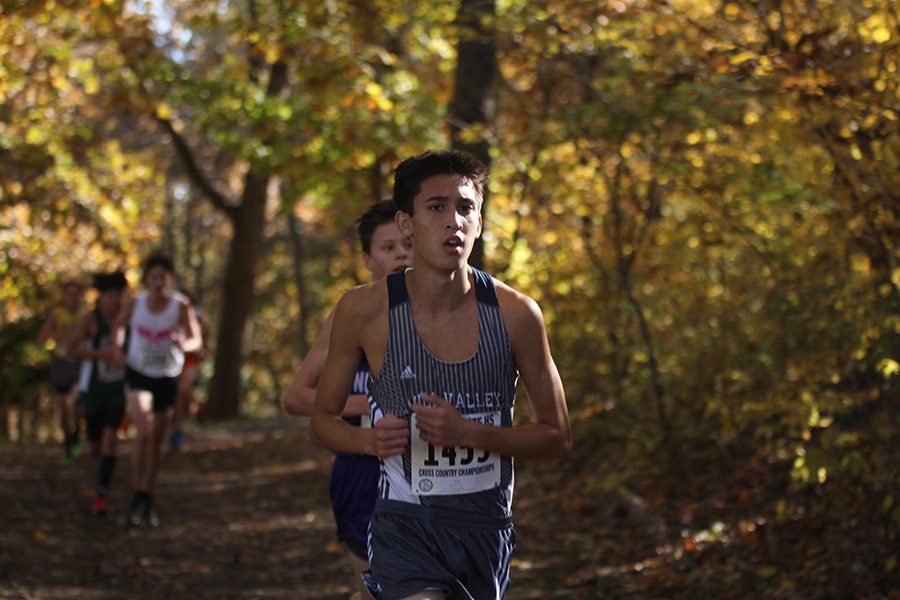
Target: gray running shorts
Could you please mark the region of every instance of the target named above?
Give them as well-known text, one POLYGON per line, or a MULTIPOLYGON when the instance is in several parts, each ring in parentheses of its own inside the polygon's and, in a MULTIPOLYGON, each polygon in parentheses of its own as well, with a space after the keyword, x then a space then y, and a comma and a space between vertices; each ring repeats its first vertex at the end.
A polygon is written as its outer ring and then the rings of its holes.
POLYGON ((369 544, 370 572, 366 582, 374 598, 386 600, 396 600, 427 590, 444 590, 449 600, 486 600, 503 598, 509 582, 510 561, 515 545, 515 535, 511 519, 481 518, 442 511, 391 500, 378 500, 370 527, 369 544))

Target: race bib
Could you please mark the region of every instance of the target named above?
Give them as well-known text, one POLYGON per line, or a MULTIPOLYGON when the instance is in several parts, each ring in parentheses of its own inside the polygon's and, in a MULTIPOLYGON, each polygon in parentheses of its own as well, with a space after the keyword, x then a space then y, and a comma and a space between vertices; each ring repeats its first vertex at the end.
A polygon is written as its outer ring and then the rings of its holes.
MULTIPOLYGON (((501 468, 499 455, 494 455, 487 451, 465 447, 453 447, 435 446, 424 441, 420 437, 415 412, 411 416, 411 483, 413 492, 420 495, 443 495, 472 493, 497 488, 500 484, 501 468)), ((500 412, 463 415, 470 420, 496 426, 500 425, 500 412)))
POLYGON ((148 344, 144 347, 142 357, 142 366, 146 369, 154 371, 163 371, 167 370, 171 357, 171 353, 167 345, 148 344))
POLYGON ((107 383, 112 382, 118 382, 124 379, 125 375, 125 371, 124 367, 117 366, 105 360, 97 360, 97 379, 101 382, 107 383))
MULTIPOLYGON (((124 379, 125 375, 125 370, 124 366, 118 366, 106 360, 99 359, 96 361, 97 373, 97 380, 104 383, 118 382, 124 379)), ((99 337, 98 348, 102 348, 109 345, 111 341, 110 335, 99 337)))

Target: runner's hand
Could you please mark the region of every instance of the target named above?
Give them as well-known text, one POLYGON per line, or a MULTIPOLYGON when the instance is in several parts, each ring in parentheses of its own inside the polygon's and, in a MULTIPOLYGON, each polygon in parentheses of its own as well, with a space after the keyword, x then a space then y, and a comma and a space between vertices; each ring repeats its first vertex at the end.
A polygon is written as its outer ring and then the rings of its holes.
POLYGON ((409 429, 407 421, 389 413, 388 415, 376 422, 374 428, 375 434, 376 452, 379 457, 383 459, 402 454, 408 444, 409 436, 409 429))
POLYGON ((125 365, 126 359, 124 352, 121 347, 116 345, 108 346, 109 350, 108 358, 104 359, 114 366, 118 367, 122 367, 125 365))
POLYGON ((170 338, 174 344, 178 349, 183 351, 184 345, 185 336, 179 331, 175 331, 170 334, 170 338))
POLYGON ((97 359, 113 364, 122 357, 122 353, 120 349, 114 345, 107 345, 97 350, 97 359))
POLYGON ((421 439, 433 445, 440 446, 459 446, 464 445, 463 440, 464 431, 469 422, 457 411, 453 404, 440 397, 425 393, 420 393, 421 404, 413 404, 412 409, 415 413, 421 439))

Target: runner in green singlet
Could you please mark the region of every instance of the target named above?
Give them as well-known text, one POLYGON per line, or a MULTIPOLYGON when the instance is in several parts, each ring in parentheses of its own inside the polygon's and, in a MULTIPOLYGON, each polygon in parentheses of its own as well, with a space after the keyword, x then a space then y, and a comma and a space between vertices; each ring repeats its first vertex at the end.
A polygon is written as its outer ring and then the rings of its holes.
POLYGON ((81 360, 81 371, 79 384, 80 400, 84 410, 90 447, 90 456, 99 460, 96 494, 93 503, 93 512, 98 515, 107 515, 109 490, 116 462, 117 429, 124 415, 125 403, 124 381, 125 369, 113 363, 119 352, 115 346, 112 325, 121 310, 121 297, 127 286, 127 280, 122 272, 95 274, 93 286, 99 293, 95 309, 84 315, 77 324, 68 348, 70 356, 81 360))

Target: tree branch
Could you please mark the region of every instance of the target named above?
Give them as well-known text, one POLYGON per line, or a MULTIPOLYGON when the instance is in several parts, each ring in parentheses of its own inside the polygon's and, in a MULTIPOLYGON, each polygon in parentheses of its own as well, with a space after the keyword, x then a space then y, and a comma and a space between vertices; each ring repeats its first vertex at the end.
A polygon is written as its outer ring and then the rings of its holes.
POLYGON ((194 158, 194 154, 181 134, 177 132, 170 120, 155 116, 156 120, 169 135, 174 143, 177 155, 183 165, 190 180, 215 207, 224 212, 231 218, 235 217, 236 209, 235 204, 214 188, 209 180, 202 171, 194 158))

